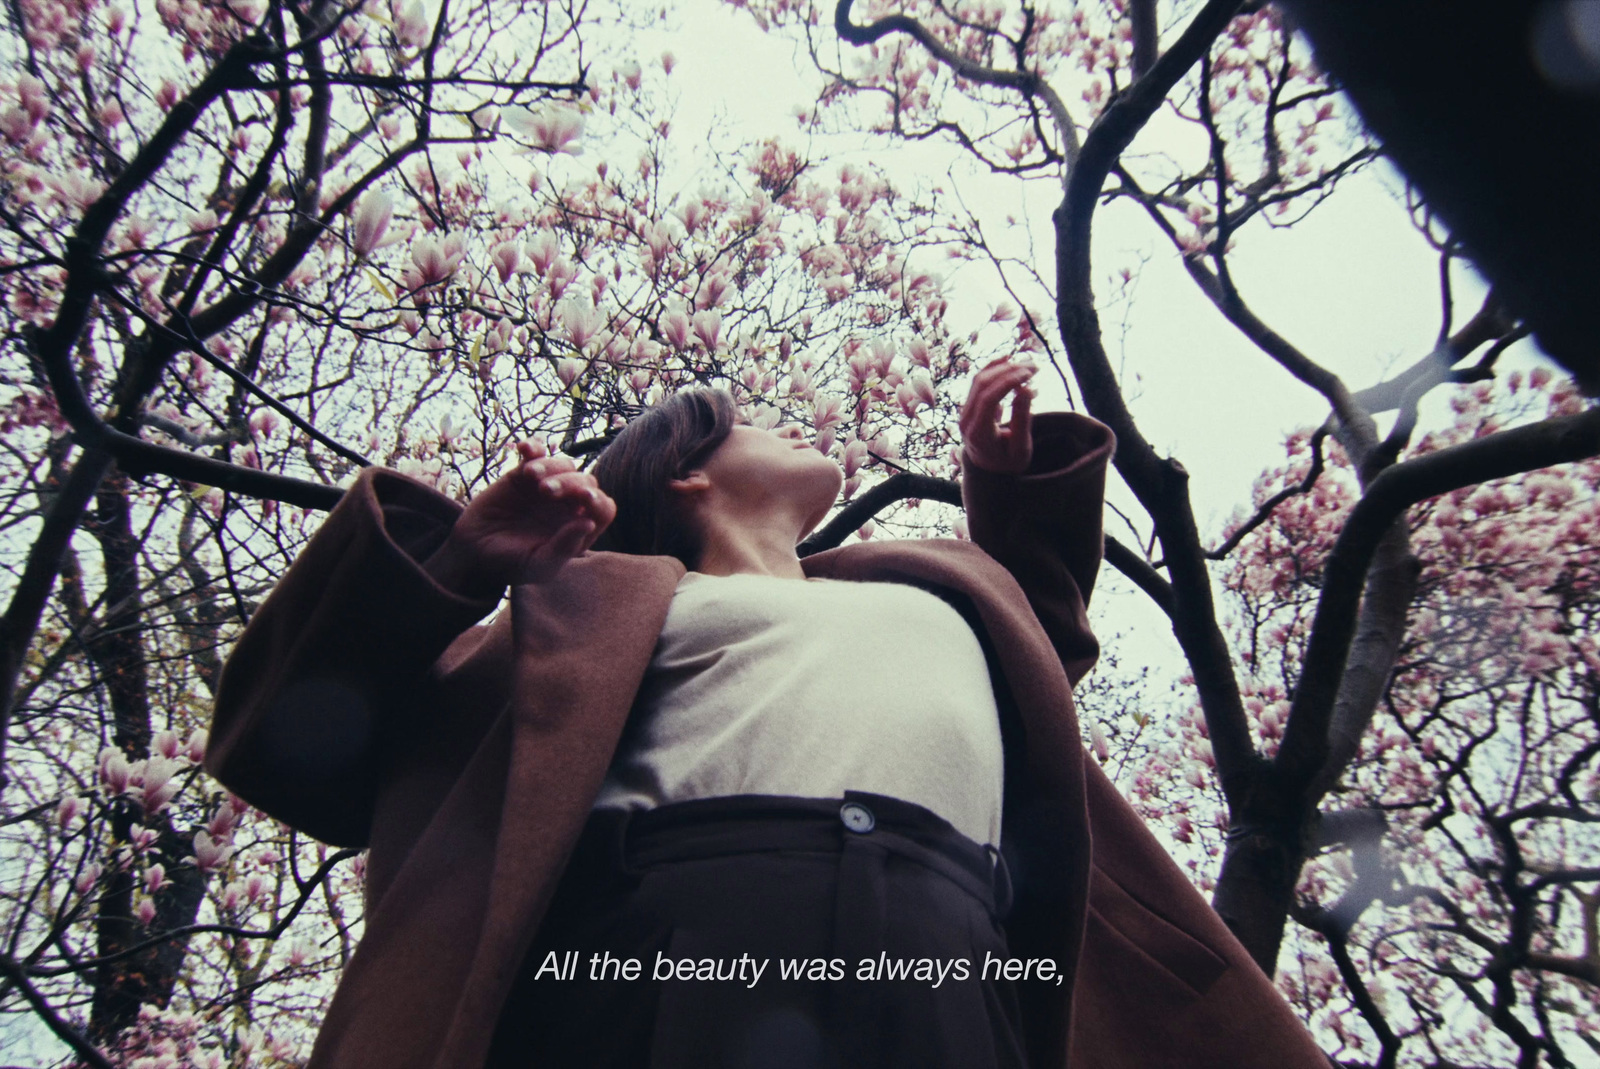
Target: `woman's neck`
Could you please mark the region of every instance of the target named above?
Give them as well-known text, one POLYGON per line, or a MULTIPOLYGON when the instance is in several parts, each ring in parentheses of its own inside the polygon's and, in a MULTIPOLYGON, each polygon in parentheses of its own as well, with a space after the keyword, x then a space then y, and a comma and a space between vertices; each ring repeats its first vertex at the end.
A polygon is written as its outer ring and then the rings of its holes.
POLYGON ((713 525, 711 530, 705 531, 696 571, 709 575, 759 574, 785 578, 804 579, 805 575, 795 548, 798 538, 793 523, 774 522, 769 525, 713 525))

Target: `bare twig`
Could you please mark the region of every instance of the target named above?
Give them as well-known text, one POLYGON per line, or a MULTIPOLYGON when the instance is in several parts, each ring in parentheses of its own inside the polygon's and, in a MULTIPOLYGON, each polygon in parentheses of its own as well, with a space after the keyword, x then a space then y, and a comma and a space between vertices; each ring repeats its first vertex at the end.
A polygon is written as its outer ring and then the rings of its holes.
POLYGON ((8 955, 0 954, 0 971, 13 983, 36 1013, 53 1033, 73 1050, 77 1056, 94 1069, 116 1069, 113 1063, 75 1027, 57 1014, 44 997, 28 980, 23 969, 8 955))

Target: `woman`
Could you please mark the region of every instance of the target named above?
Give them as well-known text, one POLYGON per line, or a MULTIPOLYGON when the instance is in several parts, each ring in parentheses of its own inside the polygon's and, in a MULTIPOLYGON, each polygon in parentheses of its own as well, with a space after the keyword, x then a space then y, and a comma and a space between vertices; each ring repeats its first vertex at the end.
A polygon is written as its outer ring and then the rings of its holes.
POLYGON ((590 474, 523 444, 520 464, 464 509, 393 473, 365 472, 250 623, 224 673, 207 767, 250 802, 328 842, 368 845, 368 927, 329 1010, 313 1066, 1066 1066, 1318 1066, 1326 1064, 1276 993, 1092 764, 1084 762, 1069 690, 1097 653, 1083 608, 1099 560, 1099 510, 1110 432, 1078 415, 1030 416, 1027 366, 999 360, 978 372, 962 416, 965 500, 973 539, 864 543, 798 559, 794 547, 835 501, 839 470, 804 444, 740 424, 712 394, 680 397, 623 432, 590 474), (861 969, 893 960, 944 963, 940 978, 889 980, 861 969), (816 975, 784 981, 779 958, 822 962, 816 975), (487 627, 472 627, 511 585, 511 607, 487 627))

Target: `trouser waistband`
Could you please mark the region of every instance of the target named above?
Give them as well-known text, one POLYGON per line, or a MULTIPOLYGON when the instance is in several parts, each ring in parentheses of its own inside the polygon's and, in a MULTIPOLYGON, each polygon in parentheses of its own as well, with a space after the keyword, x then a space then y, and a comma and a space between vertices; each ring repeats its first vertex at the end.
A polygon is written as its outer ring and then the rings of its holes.
POLYGON ((1011 907, 1012 889, 1005 863, 995 847, 977 844, 924 806, 871 792, 847 791, 842 798, 810 798, 769 795, 742 795, 692 800, 644 810, 595 809, 578 854, 602 851, 605 857, 573 858, 576 864, 604 863, 623 874, 638 875, 658 864, 762 851, 790 851, 857 855, 863 852, 894 854, 946 877, 983 903, 992 915, 1002 920, 1011 907))

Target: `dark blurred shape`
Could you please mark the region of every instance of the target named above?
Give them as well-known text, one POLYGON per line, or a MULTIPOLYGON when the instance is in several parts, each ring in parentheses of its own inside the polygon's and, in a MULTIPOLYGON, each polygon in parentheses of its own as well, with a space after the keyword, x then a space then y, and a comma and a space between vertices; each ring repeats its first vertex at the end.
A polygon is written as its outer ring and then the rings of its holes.
POLYGON ((1517 315, 1528 322, 1541 349, 1575 375, 1587 394, 1600 394, 1600 2, 1593 0, 1279 0, 1312 42, 1320 65, 1338 79, 1394 164, 1412 181, 1517 315))
POLYGON ((831 1055, 817 1025, 805 1014, 796 1008, 776 1008, 756 1017, 750 1024, 730 1063, 736 1069, 839 1069, 837 1060, 831 1055))

